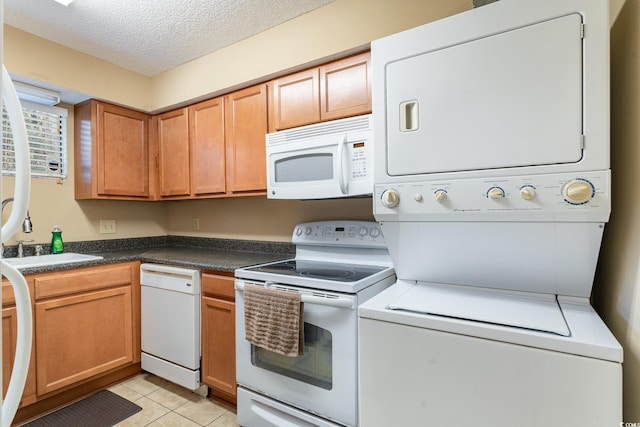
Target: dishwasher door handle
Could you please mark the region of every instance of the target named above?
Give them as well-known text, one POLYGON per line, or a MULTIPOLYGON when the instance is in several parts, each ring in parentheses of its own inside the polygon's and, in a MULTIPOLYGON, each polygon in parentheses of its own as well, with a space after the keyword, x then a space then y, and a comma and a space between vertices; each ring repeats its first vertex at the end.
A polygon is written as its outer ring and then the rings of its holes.
MULTIPOLYGON (((325 306, 341 308, 347 308, 354 309, 354 298, 352 297, 344 296, 344 297, 327 294, 321 291, 314 292, 315 295, 310 295, 302 293, 301 298, 301 302, 309 304, 323 305, 325 306)), ((235 285, 236 290, 243 292, 245 284, 246 283, 236 280, 235 285)), ((265 282, 265 288, 276 283, 270 282, 265 282)))

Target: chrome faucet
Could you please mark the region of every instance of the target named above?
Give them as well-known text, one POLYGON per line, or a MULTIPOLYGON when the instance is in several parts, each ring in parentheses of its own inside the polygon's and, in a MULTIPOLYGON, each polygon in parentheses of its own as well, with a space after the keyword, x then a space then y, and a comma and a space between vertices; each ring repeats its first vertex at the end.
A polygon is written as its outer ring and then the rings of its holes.
POLYGON ((8 203, 13 201, 15 199, 11 197, 3 200, 1 205, 1 209, 0 213, 3 212, 3 211, 5 207, 8 203))
MULTIPOLYGON (((27 214, 25 219, 22 225, 22 229, 24 233, 31 233, 32 231, 32 223, 29 215, 29 211, 27 209, 27 214)), ((3 200, 1 206, 0 215, 0 217, 5 207, 9 202, 13 202, 14 198, 10 197, 3 200)))
POLYGON ((24 257, 24 250, 23 243, 26 242, 34 242, 34 240, 32 239, 27 239, 23 240, 19 240, 17 241, 18 245, 18 252, 17 257, 20 258, 24 257))

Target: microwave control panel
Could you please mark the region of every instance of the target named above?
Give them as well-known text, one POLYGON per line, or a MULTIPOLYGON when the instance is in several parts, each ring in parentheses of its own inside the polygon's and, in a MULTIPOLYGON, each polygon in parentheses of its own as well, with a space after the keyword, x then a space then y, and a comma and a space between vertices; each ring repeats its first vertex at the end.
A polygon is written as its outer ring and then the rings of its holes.
POLYGON ((368 166, 369 161, 372 160, 368 154, 368 149, 367 145, 371 143, 363 140, 362 141, 352 142, 348 143, 348 149, 350 162, 350 179, 365 179, 371 172, 368 166))

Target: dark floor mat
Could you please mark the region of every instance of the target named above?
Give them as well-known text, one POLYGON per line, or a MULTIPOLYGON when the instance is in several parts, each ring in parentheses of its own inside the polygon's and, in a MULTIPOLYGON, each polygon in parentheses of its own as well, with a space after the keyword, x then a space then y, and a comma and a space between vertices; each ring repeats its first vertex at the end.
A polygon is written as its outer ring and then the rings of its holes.
POLYGON ((127 400, 107 390, 104 390, 97 393, 26 424, 23 427, 81 427, 85 426, 90 427, 110 427, 125 419, 141 410, 142 408, 127 400))

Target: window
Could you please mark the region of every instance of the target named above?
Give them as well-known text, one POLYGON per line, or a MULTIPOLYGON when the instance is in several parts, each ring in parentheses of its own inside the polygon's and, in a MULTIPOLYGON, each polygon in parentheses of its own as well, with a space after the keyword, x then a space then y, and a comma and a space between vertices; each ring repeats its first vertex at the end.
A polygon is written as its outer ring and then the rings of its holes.
MULTIPOLYGON (((67 110, 62 108, 43 105, 26 101, 21 101, 23 109, 29 143, 31 173, 33 177, 46 178, 60 178, 65 179, 67 174, 67 151, 66 147, 67 135, 67 110)), ((13 144, 13 137, 5 108, 3 107, 2 145, 2 175, 15 175, 15 154, 13 144)))

